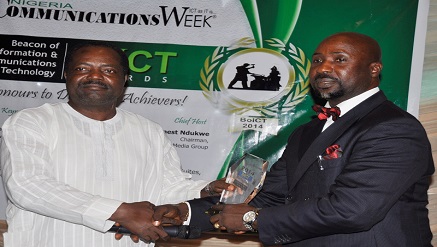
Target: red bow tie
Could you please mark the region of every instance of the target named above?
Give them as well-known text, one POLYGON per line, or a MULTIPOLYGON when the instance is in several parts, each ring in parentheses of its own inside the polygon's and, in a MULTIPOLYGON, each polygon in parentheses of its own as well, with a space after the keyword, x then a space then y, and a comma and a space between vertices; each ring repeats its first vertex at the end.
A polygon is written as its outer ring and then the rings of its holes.
POLYGON ((311 108, 317 113, 318 113, 317 117, 321 120, 324 120, 330 117, 332 117, 332 121, 336 121, 340 115, 341 111, 340 110, 338 107, 329 108, 320 106, 321 105, 315 105, 311 108))

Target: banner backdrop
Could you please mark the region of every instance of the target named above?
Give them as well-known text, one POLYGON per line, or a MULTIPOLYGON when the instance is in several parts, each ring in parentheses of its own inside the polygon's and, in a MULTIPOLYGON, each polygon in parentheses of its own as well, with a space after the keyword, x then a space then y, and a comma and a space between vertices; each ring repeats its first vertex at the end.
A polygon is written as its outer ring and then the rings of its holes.
POLYGON ((213 179, 224 176, 228 166, 245 152, 250 152, 274 163, 282 152, 288 136, 295 127, 310 120, 312 100, 308 77, 312 53, 320 41, 327 36, 339 31, 353 31, 370 35, 381 43, 384 66, 381 87, 389 98, 402 108, 407 109, 412 90, 420 88, 421 77, 410 78, 412 74, 421 76, 422 66, 411 72, 412 62, 422 64, 423 54, 413 61, 414 46, 424 46, 424 38, 416 35, 425 25, 416 21, 417 17, 427 15, 429 1, 407 0, 352 1, 340 0, 323 1, 311 0, 217 0, 206 1, 186 0, 135 1, 89 0, 54 1, 2 0, 0 4, 0 123, 14 113, 24 108, 38 106, 47 102, 67 101, 63 75, 65 54, 75 44, 85 40, 103 40, 112 42, 123 49, 129 57, 131 73, 127 89, 120 107, 142 115, 157 122, 163 127, 179 153, 183 170, 193 175, 193 179, 213 179))

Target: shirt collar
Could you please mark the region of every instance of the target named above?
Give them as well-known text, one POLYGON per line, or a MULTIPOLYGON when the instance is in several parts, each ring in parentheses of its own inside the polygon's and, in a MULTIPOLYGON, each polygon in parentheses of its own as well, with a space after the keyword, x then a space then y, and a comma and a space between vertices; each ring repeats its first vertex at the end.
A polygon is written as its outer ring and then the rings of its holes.
MULTIPOLYGON (((376 87, 369 90, 354 97, 342 102, 337 105, 337 107, 339 107, 341 111, 341 116, 345 114, 359 104, 368 98, 380 91, 379 87, 376 87)), ((328 101, 325 105, 325 107, 330 107, 330 105, 328 101)))

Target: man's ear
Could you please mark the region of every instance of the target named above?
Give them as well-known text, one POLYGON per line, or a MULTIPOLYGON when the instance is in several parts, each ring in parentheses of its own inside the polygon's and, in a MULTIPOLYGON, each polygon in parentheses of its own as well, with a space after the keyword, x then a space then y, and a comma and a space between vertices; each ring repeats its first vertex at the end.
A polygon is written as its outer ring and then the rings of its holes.
POLYGON ((124 76, 124 80, 125 82, 124 87, 127 87, 128 85, 130 75, 126 75, 124 76))
POLYGON ((371 73, 372 77, 379 77, 380 74, 382 70, 383 66, 380 62, 375 62, 370 64, 371 73))

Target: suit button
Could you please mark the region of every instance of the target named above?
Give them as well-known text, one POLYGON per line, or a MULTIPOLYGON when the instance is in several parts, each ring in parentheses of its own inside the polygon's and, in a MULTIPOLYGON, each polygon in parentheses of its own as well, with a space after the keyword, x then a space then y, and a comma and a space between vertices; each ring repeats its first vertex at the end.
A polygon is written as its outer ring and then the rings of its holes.
POLYGON ((287 195, 286 200, 291 201, 293 198, 291 195, 287 195))

